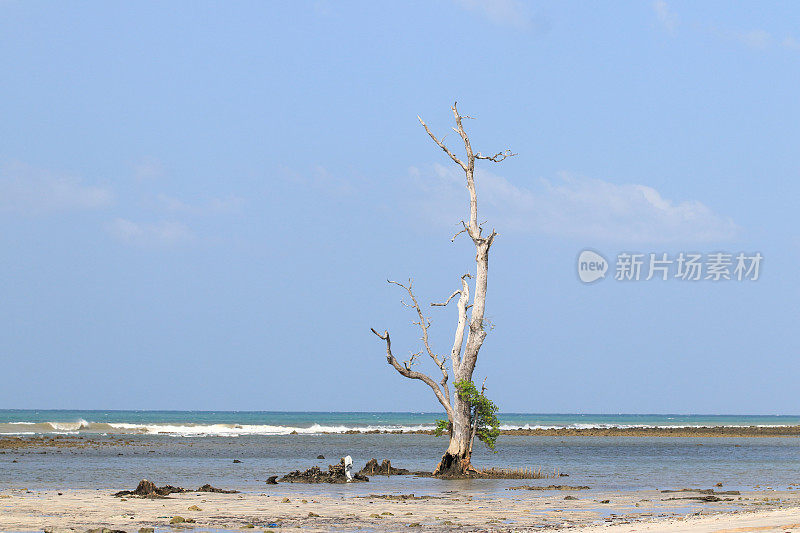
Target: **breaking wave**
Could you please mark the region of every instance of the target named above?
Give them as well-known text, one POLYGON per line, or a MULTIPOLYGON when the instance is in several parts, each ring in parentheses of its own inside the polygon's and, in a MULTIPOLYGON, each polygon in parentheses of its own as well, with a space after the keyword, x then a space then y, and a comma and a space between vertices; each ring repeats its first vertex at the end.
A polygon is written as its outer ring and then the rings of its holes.
MULTIPOLYGON (((159 435, 187 437, 234 437, 252 435, 261 435, 268 436, 296 434, 341 434, 349 432, 367 433, 372 432, 412 432, 434 430, 433 424, 405 425, 365 425, 357 426, 312 424, 308 426, 236 424, 154 423, 147 424, 104 422, 91 422, 81 419, 75 422, 16 422, 0 423, 0 434, 82 434, 159 435)), ((601 423, 589 424, 576 423, 559 425, 502 424, 499 429, 507 430, 587 429, 638 428, 690 428, 698 425, 605 424, 601 423)), ((733 424, 726 427, 745 427, 733 424)))
POLYGON ((354 426, 313 424, 307 427, 295 426, 231 424, 156 423, 148 424, 101 422, 90 422, 80 420, 76 422, 22 422, 0 423, 0 434, 74 434, 78 433, 101 434, 160 435, 192 437, 204 437, 213 436, 234 437, 248 435, 328 434, 339 434, 349 432, 420 431, 433 429, 434 425, 413 425, 409 426, 385 425, 354 426))

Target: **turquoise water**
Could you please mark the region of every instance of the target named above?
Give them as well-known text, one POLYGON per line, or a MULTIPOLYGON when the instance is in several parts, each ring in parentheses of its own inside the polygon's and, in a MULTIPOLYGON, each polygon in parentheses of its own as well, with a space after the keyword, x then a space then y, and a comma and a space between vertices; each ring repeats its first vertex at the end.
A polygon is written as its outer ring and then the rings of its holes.
MULTIPOLYGON (((61 433, 139 434, 157 434, 179 436, 217 436, 280 435, 294 432, 308 434, 343 433, 350 430, 400 430, 431 429, 440 413, 299 412, 239 411, 104 411, 82 410, 0 410, 0 433, 34 434, 61 433)), ((738 415, 586 414, 544 414, 500 413, 502 429, 567 427, 574 428, 634 427, 758 426, 800 425, 800 416, 780 415, 738 415)))

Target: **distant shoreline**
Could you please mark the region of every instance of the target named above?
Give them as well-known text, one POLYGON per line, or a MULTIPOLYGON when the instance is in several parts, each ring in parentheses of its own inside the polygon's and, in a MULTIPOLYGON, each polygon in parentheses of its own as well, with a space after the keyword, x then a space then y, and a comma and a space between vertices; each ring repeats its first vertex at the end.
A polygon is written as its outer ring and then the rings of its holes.
MULTIPOLYGON (((588 437, 800 437, 800 426, 699 426, 697 427, 637 427, 615 428, 571 428, 509 429, 501 430, 501 435, 557 437, 573 437, 577 436, 588 437)), ((432 431, 417 431, 416 433, 432 434, 432 431)))
MULTIPOLYGON (((501 435, 510 436, 555 437, 632 437, 718 438, 800 437, 800 426, 704 426, 702 427, 632 427, 620 428, 575 428, 507 429, 501 430, 501 435)), ((87 432, 76 433, 56 435, 46 434, 14 435, 0 435, 0 449, 10 449, 37 446, 56 446, 61 447, 84 446, 90 443, 98 444, 98 439, 118 445, 122 442, 133 444, 132 438, 147 436, 147 434, 102 434, 87 432)), ((305 433, 301 435, 376 435, 380 434, 395 435, 434 435, 433 430, 426 429, 414 430, 350 430, 338 432, 305 433)), ((272 437, 281 436, 292 438, 298 433, 279 435, 263 435, 272 437)))

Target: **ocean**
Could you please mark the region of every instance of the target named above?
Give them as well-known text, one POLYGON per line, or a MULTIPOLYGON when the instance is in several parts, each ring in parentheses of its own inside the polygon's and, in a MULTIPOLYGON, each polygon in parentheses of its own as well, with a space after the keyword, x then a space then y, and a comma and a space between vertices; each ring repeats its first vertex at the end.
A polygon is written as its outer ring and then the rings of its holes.
MULTIPOLYGON (((396 467, 431 471, 447 446, 446 437, 416 434, 344 433, 349 430, 381 430, 430 428, 437 415, 432 413, 335 413, 0 410, 0 434, 80 435, 85 447, 7 449, 0 457, 0 488, 54 489, 61 488, 133 489, 142 477, 159 483, 191 487, 206 484, 247 491, 263 490, 267 477, 313 466, 324 468, 349 454, 358 468, 371 458, 390 459, 396 467), (114 445, 93 446, 100 440, 114 445)), ((727 489, 751 489, 757 485, 779 488, 800 482, 800 438, 556 437, 500 435, 496 454, 477 443, 473 463, 482 467, 532 468, 569 474, 552 482, 586 485, 599 490, 629 490, 711 486, 722 482, 727 489)), ((503 414, 501 421, 506 428, 568 427, 800 425, 800 416, 503 414)), ((437 493, 457 486, 474 493, 503 491, 520 481, 509 480, 447 481, 393 476, 350 487, 325 486, 314 489, 326 492, 348 491, 352 493, 386 491, 437 493)), ((279 490, 290 492, 309 489, 281 483, 279 490)))
MULTIPOLYGON (((437 415, 432 413, 335 413, 5 410, 0 411, 0 434, 79 435, 85 447, 8 449, 0 457, 0 488, 52 489, 57 488, 93 488, 111 491, 134 488, 142 477, 159 483, 194 487, 205 483, 246 491, 264 490, 266 477, 315 466, 325 467, 350 454, 358 468, 371 458, 391 460, 394 466, 416 470, 432 470, 448 444, 446 438, 420 434, 344 433, 349 430, 430 428, 437 415), (94 446, 102 441, 113 445, 94 446)), ((757 485, 781 488, 800 482, 800 438, 592 437, 499 436, 496 454, 477 443, 473 463, 480 467, 532 468, 569 475, 549 482, 588 485, 597 490, 630 490, 712 486, 722 482, 727 489, 751 489, 757 485)), ((503 414, 500 419, 505 428, 750 425, 800 425, 800 416, 503 414)), ((459 482, 393 476, 346 488, 325 485, 314 490, 336 493, 345 490, 355 494, 382 491, 434 493, 459 487, 474 493, 504 491, 519 480, 476 480, 459 482)), ((309 489, 283 483, 271 489, 289 492, 309 489)))
MULTIPOLYGON (((436 420, 444 415, 435 413, 360 412, 280 412, 258 411, 158 411, 0 410, 0 434, 156 434, 180 437, 240 436, 253 435, 324 434, 344 433, 348 431, 380 431, 433 429, 436 420)), ((800 416, 772 415, 725 415, 585 414, 542 414, 504 413, 499 415, 502 429, 646 427, 739 426, 789 426, 800 425, 800 416)))

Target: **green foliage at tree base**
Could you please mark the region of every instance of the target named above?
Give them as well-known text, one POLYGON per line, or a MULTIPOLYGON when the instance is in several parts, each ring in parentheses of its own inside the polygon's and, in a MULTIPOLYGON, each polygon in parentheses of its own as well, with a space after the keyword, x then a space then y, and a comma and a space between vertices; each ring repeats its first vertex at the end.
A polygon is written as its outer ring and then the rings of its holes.
POLYGON ((487 398, 483 392, 478 390, 472 381, 465 380, 455 383, 455 387, 460 397, 470 405, 470 423, 473 424, 477 421, 475 436, 486 445, 490 449, 494 451, 496 440, 500 433, 499 426, 499 421, 496 415, 499 409, 492 401, 487 398))
MULTIPOLYGON (((495 449, 496 440, 500 433, 499 426, 499 421, 496 415, 499 409, 492 401, 487 398, 483 392, 478 390, 472 381, 465 380, 455 383, 456 391, 460 398, 470 405, 470 429, 474 424, 477 418, 477 426, 475 436, 491 450, 495 449)), ((451 423, 447 420, 436 420, 435 435, 439 436, 451 430, 451 423)))

